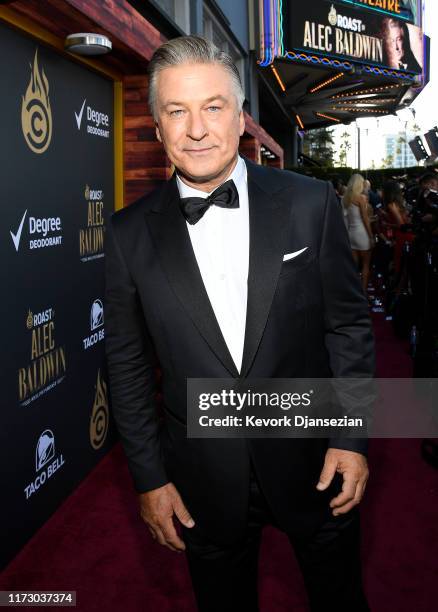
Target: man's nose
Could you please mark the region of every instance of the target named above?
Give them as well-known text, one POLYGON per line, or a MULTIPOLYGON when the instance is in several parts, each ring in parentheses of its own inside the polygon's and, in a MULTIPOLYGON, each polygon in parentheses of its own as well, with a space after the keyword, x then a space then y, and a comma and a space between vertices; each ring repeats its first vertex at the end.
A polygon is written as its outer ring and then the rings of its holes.
POLYGON ((195 140, 200 140, 207 135, 207 128, 200 112, 192 112, 190 115, 187 127, 187 136, 195 140))

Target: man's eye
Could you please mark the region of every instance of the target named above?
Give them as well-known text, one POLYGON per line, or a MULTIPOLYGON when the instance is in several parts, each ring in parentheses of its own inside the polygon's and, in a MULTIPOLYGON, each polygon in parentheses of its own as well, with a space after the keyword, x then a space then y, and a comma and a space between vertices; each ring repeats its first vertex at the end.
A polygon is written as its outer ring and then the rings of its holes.
POLYGON ((172 116, 180 116, 183 112, 182 108, 177 110, 173 110, 168 113, 172 116))
POLYGON ((206 109, 212 112, 216 112, 221 109, 220 108, 219 106, 210 106, 206 109))

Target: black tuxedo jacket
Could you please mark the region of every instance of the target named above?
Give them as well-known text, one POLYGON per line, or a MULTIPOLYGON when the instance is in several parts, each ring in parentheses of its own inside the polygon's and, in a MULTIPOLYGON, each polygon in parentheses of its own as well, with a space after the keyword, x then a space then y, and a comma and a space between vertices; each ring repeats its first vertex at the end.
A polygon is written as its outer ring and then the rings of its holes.
POLYGON ((325 493, 315 489, 328 445, 366 453, 366 441, 355 439, 188 439, 186 433, 186 378, 197 378, 282 378, 372 377, 374 373, 374 347, 367 301, 363 295, 338 201, 330 184, 287 171, 260 166, 244 158, 248 172, 250 239, 247 314, 242 368, 239 375, 225 342, 206 293, 180 205, 175 175, 159 188, 111 216, 106 236, 105 340, 112 409, 137 492, 145 492, 173 481, 198 526, 216 542, 233 542, 244 529, 248 499, 250 455, 262 489, 280 526, 289 532, 314 529, 330 513, 328 502, 340 486, 341 478, 338 474, 325 493), (156 367, 161 369, 162 419, 158 419, 156 367), (283 255, 308 247, 303 253, 283 263, 283 255))

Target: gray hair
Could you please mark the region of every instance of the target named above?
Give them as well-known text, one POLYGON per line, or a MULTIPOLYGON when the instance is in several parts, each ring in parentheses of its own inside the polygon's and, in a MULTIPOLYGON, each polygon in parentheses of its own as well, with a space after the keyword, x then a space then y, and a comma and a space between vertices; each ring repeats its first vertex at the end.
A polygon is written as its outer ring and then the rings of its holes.
POLYGON ((149 63, 148 67, 149 85, 148 96, 149 106, 155 120, 157 116, 156 99, 157 78, 160 71, 168 67, 175 66, 185 63, 200 63, 204 64, 211 63, 218 64, 224 67, 231 77, 237 104, 238 111, 241 111, 245 97, 242 86, 239 72, 230 55, 225 52, 220 50, 212 41, 200 36, 181 36, 166 42, 156 49, 149 63))

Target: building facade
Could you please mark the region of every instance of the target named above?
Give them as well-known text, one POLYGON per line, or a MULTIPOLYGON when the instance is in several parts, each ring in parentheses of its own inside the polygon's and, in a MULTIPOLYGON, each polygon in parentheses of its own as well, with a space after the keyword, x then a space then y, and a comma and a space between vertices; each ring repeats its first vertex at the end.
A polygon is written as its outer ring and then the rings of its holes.
POLYGON ((416 136, 413 134, 408 134, 404 132, 400 132, 396 134, 389 134, 385 136, 385 156, 387 164, 391 167, 398 168, 403 168, 419 165, 408 143, 416 136))

